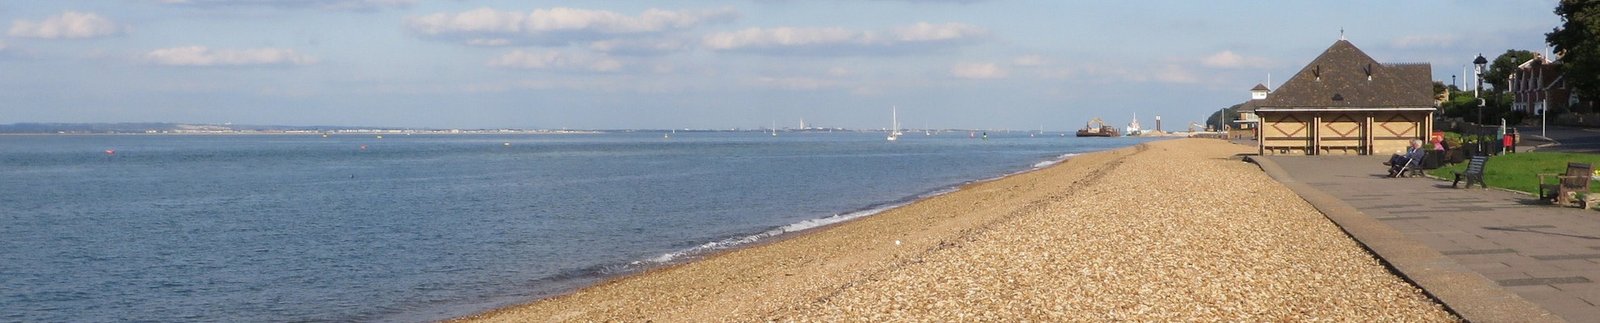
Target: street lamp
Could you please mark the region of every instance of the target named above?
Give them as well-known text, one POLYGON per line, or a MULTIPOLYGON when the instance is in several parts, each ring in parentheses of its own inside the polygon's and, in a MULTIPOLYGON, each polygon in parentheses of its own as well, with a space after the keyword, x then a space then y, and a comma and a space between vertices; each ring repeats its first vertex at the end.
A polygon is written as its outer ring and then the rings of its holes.
POLYGON ((1475 75, 1476 85, 1474 88, 1474 97, 1479 100, 1478 118, 1477 122, 1481 127, 1483 119, 1483 112, 1485 105, 1485 101, 1480 96, 1480 90, 1483 83, 1482 76, 1483 73, 1488 60, 1480 54, 1472 61, 1475 66, 1475 75))

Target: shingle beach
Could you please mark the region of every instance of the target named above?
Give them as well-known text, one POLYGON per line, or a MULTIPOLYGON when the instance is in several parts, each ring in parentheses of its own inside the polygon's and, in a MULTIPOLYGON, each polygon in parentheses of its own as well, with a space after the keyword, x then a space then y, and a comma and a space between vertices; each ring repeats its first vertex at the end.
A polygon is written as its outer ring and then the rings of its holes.
POLYGON ((619 279, 557 297, 468 317, 463 321, 613 321, 702 322, 743 321, 1118 321, 1383 321, 1428 322, 1457 320, 1422 292, 1389 272, 1381 263, 1306 202, 1237 156, 1253 149, 1213 139, 1177 139, 1073 157, 1054 166, 983 183, 871 216, 764 244, 619 279))

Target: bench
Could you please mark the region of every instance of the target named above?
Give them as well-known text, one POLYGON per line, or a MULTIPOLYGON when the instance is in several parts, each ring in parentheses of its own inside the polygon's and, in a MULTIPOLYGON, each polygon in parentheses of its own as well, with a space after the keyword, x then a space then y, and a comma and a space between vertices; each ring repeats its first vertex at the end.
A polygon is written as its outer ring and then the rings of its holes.
POLYGON ((1455 177, 1451 188, 1455 188, 1464 178, 1467 183, 1466 187, 1469 189, 1474 182, 1479 184, 1480 188, 1487 188, 1483 181, 1483 175, 1488 156, 1473 156, 1467 167, 1464 171, 1454 173, 1455 177))
POLYGON ((1567 205, 1578 204, 1583 207, 1587 201, 1582 201, 1577 195, 1582 194, 1587 195, 1589 191, 1589 184, 1593 175, 1593 166, 1586 163, 1569 162, 1565 174, 1536 174, 1539 178, 1539 194, 1540 198, 1558 205, 1567 205), (1553 184, 1545 184, 1546 177, 1553 177, 1558 180, 1553 184))
POLYGON ((1349 155, 1352 151, 1356 154, 1361 154, 1365 152, 1364 146, 1358 145, 1323 145, 1319 146, 1322 155, 1331 155, 1336 149, 1341 154, 1349 155))
POLYGON ((1436 150, 1426 150, 1424 156, 1419 160, 1407 165, 1404 169, 1404 177, 1424 177, 1427 170, 1437 169, 1442 165, 1445 152, 1436 150))
POLYGON ((1266 155, 1278 154, 1287 155, 1293 152, 1303 154, 1306 148, 1305 146, 1277 145, 1264 145, 1263 149, 1266 155))

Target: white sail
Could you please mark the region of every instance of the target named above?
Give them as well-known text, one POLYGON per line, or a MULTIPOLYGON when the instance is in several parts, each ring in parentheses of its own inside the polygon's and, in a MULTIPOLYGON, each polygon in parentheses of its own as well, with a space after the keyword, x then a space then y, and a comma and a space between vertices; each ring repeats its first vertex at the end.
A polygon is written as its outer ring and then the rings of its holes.
POLYGON ((891 125, 890 134, 888 135, 887 140, 892 141, 896 141, 901 134, 900 127, 898 123, 897 112, 897 107, 892 106, 892 121, 891 125))

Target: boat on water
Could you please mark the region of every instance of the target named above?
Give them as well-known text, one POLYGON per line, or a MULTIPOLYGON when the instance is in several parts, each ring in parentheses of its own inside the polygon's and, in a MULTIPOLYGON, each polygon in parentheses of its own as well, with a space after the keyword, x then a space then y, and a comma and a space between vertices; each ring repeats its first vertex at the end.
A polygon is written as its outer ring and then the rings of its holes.
POLYGON ((890 131, 890 133, 887 138, 888 141, 896 141, 903 134, 900 130, 900 125, 898 124, 897 111, 897 107, 892 107, 892 125, 890 131))
POLYGON ((1076 137, 1115 137, 1120 136, 1118 130, 1114 127, 1107 125, 1104 121, 1099 118, 1094 118, 1087 123, 1085 128, 1081 129, 1076 132, 1076 137))
POLYGON ((1138 121, 1136 113, 1135 113, 1132 120, 1124 133, 1128 136, 1137 136, 1142 135, 1143 131, 1138 121))

